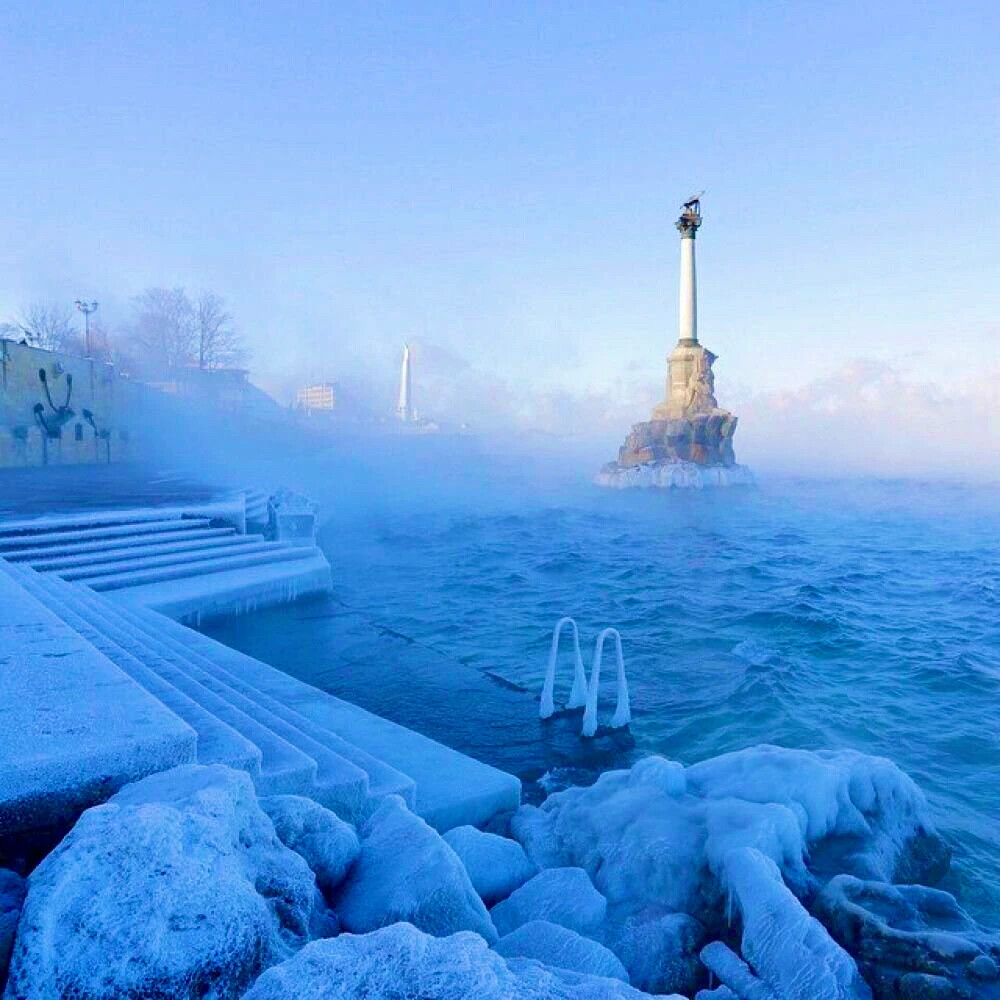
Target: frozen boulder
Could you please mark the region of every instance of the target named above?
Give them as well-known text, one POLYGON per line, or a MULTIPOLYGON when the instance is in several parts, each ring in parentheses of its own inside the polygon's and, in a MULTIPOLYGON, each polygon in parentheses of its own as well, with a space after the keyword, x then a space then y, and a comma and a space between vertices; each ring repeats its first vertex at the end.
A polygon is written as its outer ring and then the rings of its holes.
POLYGON ((698 954, 707 932, 699 921, 684 913, 668 913, 656 916, 645 912, 628 916, 621 924, 605 930, 605 942, 624 965, 632 985, 650 993, 693 993, 704 973, 698 954))
POLYGON ((0 869, 0 990, 2 990, 6 980, 18 922, 26 891, 25 881, 16 873, 6 869, 0 869))
POLYGON ((594 936, 598 934, 607 912, 607 901, 594 887, 583 868, 548 868, 531 879, 491 910, 494 925, 501 936, 507 935, 523 924, 532 921, 543 920, 558 924, 585 936, 594 936))
POLYGON ((783 882, 777 865, 757 850, 745 848, 731 853, 725 862, 725 882, 738 908, 742 923, 741 959, 720 942, 715 942, 702 950, 702 959, 724 984, 745 1000, 766 1000, 770 997, 782 1000, 871 1000, 871 991, 862 978, 854 961, 829 935, 819 921, 809 915, 783 882))
POLYGON ((517 841, 489 833, 485 833, 472 826, 459 826, 448 831, 442 836, 462 861, 476 890, 487 906, 491 906, 509 895, 537 873, 538 869, 527 857, 522 847, 517 841))
POLYGON ((308 936, 318 894, 313 874, 304 860, 279 842, 271 822, 259 807, 249 775, 225 767, 188 765, 150 776, 117 792, 107 803, 87 810, 62 842, 32 873, 15 943, 6 1000, 54 1000, 64 998, 211 996, 220 1000, 241 995, 264 968, 289 956, 308 936))
POLYGON ((698 991, 695 995, 695 1000, 739 1000, 738 996, 728 987, 724 985, 720 985, 714 989, 707 989, 698 991))
POLYGON ((440 939, 428 935, 407 924, 396 924, 369 934, 342 936, 309 944, 290 960, 263 973, 244 1000, 366 1000, 564 1000, 645 1000, 648 996, 621 982, 549 968, 533 960, 513 959, 507 962, 499 955, 489 950, 481 936, 464 932, 440 939))
POLYGON ((739 800, 746 803, 780 805, 794 813, 813 865, 830 875, 843 872, 890 881, 936 881, 945 873, 950 861, 950 851, 934 827, 923 792, 892 761, 847 750, 814 752, 763 745, 709 759, 686 768, 687 788, 706 801, 739 800))
POLYGON ((357 933, 365 933, 403 920, 430 934, 444 936, 463 930, 474 931, 491 944, 496 942, 497 934, 482 901, 476 892, 462 863, 445 841, 419 817, 410 812, 399 796, 387 796, 362 827, 360 855, 338 891, 335 907, 344 929, 357 933))
POLYGON ((979 926, 948 893, 916 885, 893 885, 842 875, 830 881, 814 904, 813 912, 824 923, 836 941, 853 954, 878 1000, 927 996, 958 996, 975 1000, 994 1000, 1000 996, 1000 936, 979 926), (905 980, 906 994, 900 991, 905 980))
POLYGON ((327 809, 310 799, 292 794, 261 798, 260 805, 273 822, 277 835, 285 845, 303 857, 315 874, 317 883, 327 898, 331 898, 360 854, 360 843, 354 828, 327 809))
POLYGON ((615 979, 629 983, 629 977, 621 961, 609 950, 600 944, 562 926, 545 921, 537 920, 526 923, 500 939, 494 950, 503 957, 534 959, 546 965, 581 973, 615 979))
POLYGON ((694 915, 720 934, 726 923, 725 859, 731 852, 752 847, 779 866, 786 884, 800 898, 810 898, 822 882, 842 871, 887 873, 882 877, 937 876, 947 867, 947 849, 933 827, 922 792, 892 762, 846 751, 822 754, 764 746, 725 755, 686 768, 658 757, 645 758, 628 770, 606 772, 590 787, 570 788, 550 796, 540 807, 524 806, 514 815, 510 827, 530 858, 542 868, 577 866, 585 869, 618 918, 654 908, 694 915))

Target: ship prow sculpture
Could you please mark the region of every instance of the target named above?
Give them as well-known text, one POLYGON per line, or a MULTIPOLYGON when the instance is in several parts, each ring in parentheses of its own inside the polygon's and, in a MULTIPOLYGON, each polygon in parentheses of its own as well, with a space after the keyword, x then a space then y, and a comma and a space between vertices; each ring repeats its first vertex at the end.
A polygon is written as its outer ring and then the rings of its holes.
POLYGON ((686 201, 676 225, 681 237, 680 299, 679 306, 680 331, 677 345, 667 358, 666 399, 654 408, 650 421, 635 424, 619 451, 618 459, 604 466, 595 480, 599 485, 620 488, 635 486, 692 487, 751 484, 754 478, 749 469, 736 463, 733 440, 739 418, 717 404, 712 366, 718 357, 698 342, 695 255, 695 236, 702 223, 700 195, 686 201))

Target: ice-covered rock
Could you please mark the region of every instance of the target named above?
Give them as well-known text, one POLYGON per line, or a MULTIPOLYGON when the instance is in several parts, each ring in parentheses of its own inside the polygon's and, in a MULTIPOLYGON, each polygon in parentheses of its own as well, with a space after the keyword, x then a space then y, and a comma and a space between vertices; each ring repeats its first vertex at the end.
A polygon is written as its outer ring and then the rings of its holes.
POLYGON ((0 868, 0 990, 2 990, 6 980, 18 922, 26 891, 25 882, 16 872, 0 868))
POLYGON ((654 756, 640 761, 629 771, 608 771, 588 788, 570 788, 549 797, 541 807, 523 806, 513 817, 510 829, 539 867, 574 866, 584 867, 607 900, 615 921, 650 908, 692 914, 711 926, 725 923, 725 894, 721 880, 725 859, 734 850, 751 846, 774 860, 790 888, 801 897, 808 897, 818 885, 816 874, 830 875, 842 871, 881 871, 890 876, 940 873, 948 852, 932 827, 923 794, 892 762, 846 751, 818 753, 764 746, 724 755, 688 768, 654 756))
POLYGON ((698 991, 695 995, 695 1000, 739 1000, 736 994, 728 987, 723 984, 713 989, 707 989, 698 991))
POLYGON ((916 885, 893 885, 842 875, 832 879, 817 898, 813 910, 835 939, 854 955, 877 1000, 910 1000, 918 996, 957 996, 979 1000, 994 1000, 1000 996, 1000 936, 979 926, 948 893, 916 885))
POLYGON ((494 944, 498 937, 486 908, 475 890, 461 861, 440 835, 407 808, 399 796, 387 796, 362 827, 360 855, 337 893, 335 906, 343 928, 356 933, 365 933, 403 920, 430 934, 444 936, 463 930, 473 931, 494 944))
POLYGON ((123 788, 105 804, 87 810, 62 842, 32 873, 15 944, 6 1000, 57 1000, 61 998, 211 996, 220 1000, 241 995, 263 968, 286 958, 307 939, 318 894, 313 874, 304 860, 277 840, 271 822, 258 805, 250 776, 225 767, 188 765, 154 775, 123 788))
POLYGON ((360 843, 354 828, 327 809, 310 799, 292 794, 261 798, 260 805, 272 821, 278 836, 285 845, 303 857, 315 874, 317 883, 327 898, 331 898, 360 854, 360 843))
POLYGON ((593 886, 586 872, 578 867, 548 868, 532 878, 491 910, 494 925, 501 936, 505 936, 526 922, 543 920, 558 924, 585 936, 593 936, 599 933, 607 913, 607 901, 593 886))
POLYGON ((494 950, 505 958, 524 958, 537 960, 547 965, 580 973, 616 979, 629 983, 627 971, 615 954, 600 944, 560 925, 541 920, 527 922, 500 939, 494 950))
POLYGON ((642 1000, 648 996, 617 980, 584 975, 545 966, 533 960, 515 959, 508 961, 488 949, 481 936, 463 932, 442 939, 429 936, 402 922, 363 936, 349 935, 309 944, 292 959, 265 972, 246 995, 245 1000, 363 1000, 561 1000, 642 1000))
POLYGON ((705 929, 699 921, 684 913, 668 913, 656 916, 646 913, 630 914, 622 923, 605 929, 604 941, 624 965, 632 985, 651 993, 692 993, 703 973, 698 953, 705 938, 705 929))
POLYGON ((521 845, 515 840, 483 832, 469 825, 452 828, 443 835, 445 840, 462 861, 477 892, 489 907, 508 896, 538 872, 538 868, 527 857, 521 845))
POLYGON ((763 1000, 772 996, 776 1000, 871 1000, 871 991, 862 978, 854 961, 829 935, 821 923, 809 914, 786 886, 775 862, 754 848, 743 848, 730 852, 724 863, 724 881, 738 909, 742 924, 741 961, 720 941, 703 948, 702 959, 724 984, 745 1000, 763 1000))

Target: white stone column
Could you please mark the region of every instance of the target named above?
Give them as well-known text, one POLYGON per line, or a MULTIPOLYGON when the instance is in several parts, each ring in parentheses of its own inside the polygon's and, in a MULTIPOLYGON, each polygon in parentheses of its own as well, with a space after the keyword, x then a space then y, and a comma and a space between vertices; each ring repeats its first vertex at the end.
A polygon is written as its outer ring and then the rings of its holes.
POLYGON ((695 239, 697 231, 701 224, 700 203, 699 198, 693 198, 684 204, 683 212, 675 225, 681 236, 681 247, 679 301, 679 346, 696 346, 698 342, 697 331, 697 301, 695 251, 695 239))
POLYGON ((697 305, 695 247, 695 229, 682 233, 681 246, 679 300, 679 341, 685 345, 697 343, 697 305))

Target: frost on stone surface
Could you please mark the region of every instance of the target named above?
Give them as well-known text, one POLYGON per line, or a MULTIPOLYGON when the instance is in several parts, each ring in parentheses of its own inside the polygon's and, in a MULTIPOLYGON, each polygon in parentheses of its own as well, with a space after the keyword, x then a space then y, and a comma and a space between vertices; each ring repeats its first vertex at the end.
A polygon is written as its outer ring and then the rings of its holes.
POLYGON ((508 896, 538 872, 538 868, 527 857, 521 845, 515 840, 483 832, 472 826, 466 825, 451 829, 442 836, 462 861, 477 892, 488 907, 508 896))
POLYGON ((812 910, 839 943, 856 956, 862 972, 878 997, 893 996, 898 984, 908 977, 916 990, 915 977, 934 976, 945 980, 954 995, 982 1000, 1000 997, 1000 935, 977 924, 949 893, 918 885, 896 885, 859 879, 845 874, 831 880, 816 899, 812 910))
POLYGON ((539 867, 581 866, 608 901, 612 921, 652 907, 691 914, 710 924, 725 922, 725 891, 720 879, 726 856, 735 849, 752 846, 774 861, 791 889, 801 896, 817 887, 807 864, 821 859, 836 871, 860 870, 912 875, 939 874, 948 855, 930 820, 923 794, 892 762, 846 751, 822 754, 764 746, 725 755, 688 768, 655 756, 643 759, 630 770, 606 772, 589 788, 572 788, 548 797, 541 807, 524 806, 514 816, 510 828, 539 867))
POLYGON ((597 942, 559 925, 547 921, 537 920, 526 923, 500 939, 494 950, 505 958, 524 958, 537 960, 547 965, 580 973, 601 976, 629 983, 629 976, 621 961, 609 950, 597 942))
POLYGON ((497 934, 482 901, 476 892, 461 861, 436 831, 408 809, 399 796, 387 796, 361 828, 361 853, 338 892, 335 907, 344 929, 362 934, 403 920, 430 934, 444 936, 463 930, 474 931, 490 943, 496 943, 497 934))
POLYGON ((66 998, 211 996, 218 999, 240 996, 262 969, 284 959, 305 942, 314 918, 317 893, 314 877, 304 860, 279 842, 270 819, 260 810, 249 775, 223 767, 190 765, 157 774, 122 789, 105 804, 87 810, 57 848, 32 873, 16 939, 6 1000, 55 1000, 66 998))
POLYGON ((724 861, 724 882, 738 909, 742 924, 741 961, 718 941, 702 950, 702 959, 722 982, 747 1000, 772 997, 776 1000, 871 1000, 871 991, 860 975, 855 960, 832 939, 822 924, 808 913, 784 883, 777 865, 755 848, 742 848, 731 852, 724 861))
POLYGON ((578 867, 548 868, 531 879, 490 911, 497 931, 501 936, 509 934, 521 925, 530 921, 543 920, 558 924, 585 936, 594 936, 599 933, 607 912, 607 901, 593 886, 586 872, 578 867))
POLYGON ((620 922, 613 922, 605 927, 604 942, 624 964, 632 985, 654 994, 675 992, 688 994, 694 991, 704 972, 698 954, 705 937, 705 929, 699 921, 684 913, 668 913, 656 915, 654 910, 632 914, 620 922))
POLYGON ((17 926, 26 891, 25 882, 16 872, 0 868, 0 991, 5 984, 17 926))
POLYGON ((432 937, 403 922, 366 935, 346 935, 310 944, 290 960, 267 971, 246 995, 246 1000, 402 1000, 642 1000, 648 996, 619 981, 550 968, 532 960, 513 959, 508 962, 488 948, 481 936, 465 932, 442 938, 432 937))
POLYGON ((331 898, 360 854, 360 843, 354 828, 329 810, 310 799, 294 795, 279 795, 261 798, 260 804, 273 823, 278 836, 285 845, 303 857, 315 874, 317 883, 327 898, 331 898))

